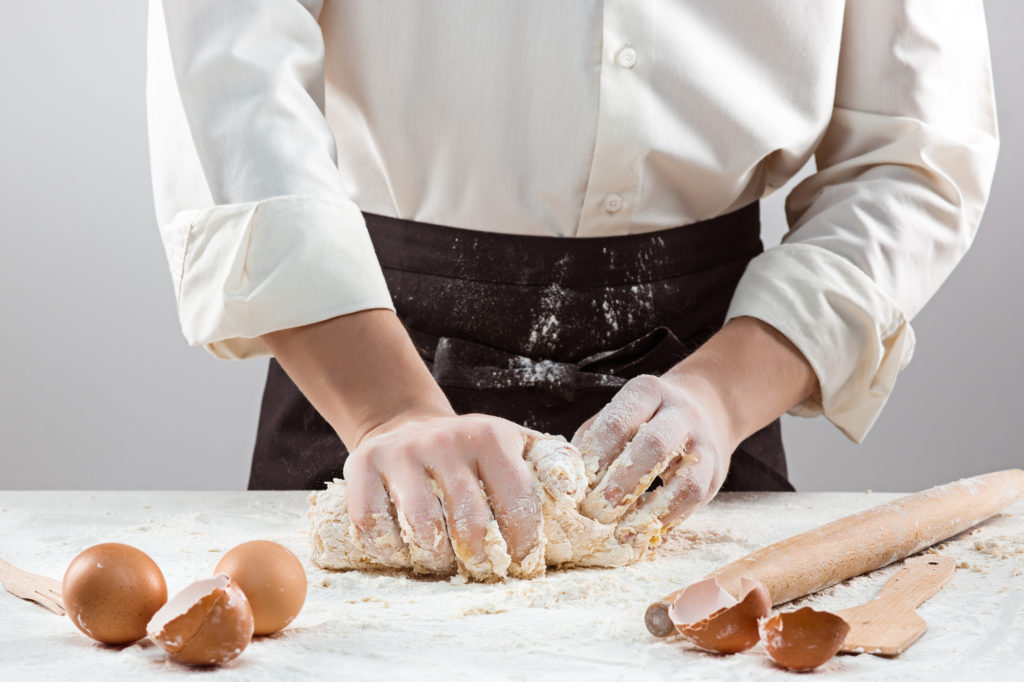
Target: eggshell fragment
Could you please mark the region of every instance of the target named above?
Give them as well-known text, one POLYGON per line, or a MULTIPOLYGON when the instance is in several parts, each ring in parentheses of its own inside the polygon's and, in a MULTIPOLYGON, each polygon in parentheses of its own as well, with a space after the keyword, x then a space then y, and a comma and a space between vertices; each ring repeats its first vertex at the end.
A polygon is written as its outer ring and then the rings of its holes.
POLYGON ((256 635, 268 635, 283 629, 296 617, 303 607, 307 591, 307 578, 300 560, 289 549, 278 543, 264 540, 255 540, 238 545, 225 554, 217 565, 215 572, 228 574, 236 585, 246 594, 253 612, 256 635))
POLYGON ((770 613, 771 601, 767 588, 760 582, 741 578, 741 594, 738 600, 722 587, 715 578, 709 578, 688 586, 676 599, 669 610, 669 616, 682 636, 703 649, 718 653, 736 653, 754 646, 759 640, 758 621, 770 613))
POLYGON ((251 608, 244 594, 226 574, 219 574, 211 578, 194 582, 170 600, 151 619, 147 628, 150 637, 176 660, 190 665, 220 665, 235 658, 247 647, 253 635, 254 623, 251 608))
POLYGON ((107 644, 126 644, 145 637, 147 622, 167 600, 167 590, 164 576, 155 562, 143 552, 129 545, 118 543, 102 543, 83 550, 69 565, 62 580, 62 594, 67 614, 78 628, 89 637, 107 644))
POLYGON ((767 652, 779 665, 794 671, 808 671, 820 666, 834 656, 842 645, 850 629, 849 624, 840 617, 828 612, 804 607, 792 612, 780 613, 762 623, 762 636, 767 652))

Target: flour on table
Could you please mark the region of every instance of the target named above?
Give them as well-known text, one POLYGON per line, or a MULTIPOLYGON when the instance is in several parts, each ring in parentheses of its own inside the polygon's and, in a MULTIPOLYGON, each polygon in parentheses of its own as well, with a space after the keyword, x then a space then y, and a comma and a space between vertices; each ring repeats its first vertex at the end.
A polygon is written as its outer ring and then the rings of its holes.
MULTIPOLYGON (((59 579, 76 553, 98 542, 124 542, 147 552, 160 565, 171 593, 212 571, 218 554, 251 539, 280 542, 301 557, 310 582, 304 611, 280 634, 255 640, 236 661, 210 674, 209 682, 293 679, 341 669, 347 682, 414 679, 419 682, 511 678, 542 682, 566 680, 699 679, 745 682, 1013 680, 1024 641, 1024 555, 1012 553, 1024 546, 1024 499, 987 522, 930 550, 949 555, 966 567, 916 610, 929 626, 922 638, 897 658, 837 655, 817 674, 798 676, 773 666, 761 646, 727 658, 700 652, 679 638, 654 638, 643 625, 646 605, 763 546, 898 497, 890 493, 722 493, 666 536, 651 558, 621 568, 552 570, 535 579, 486 584, 466 579, 420 580, 407 573, 322 570, 308 562, 307 491, 50 491, 0 491, 0 556, 20 568, 59 579)), ((165 653, 146 639, 124 647, 93 646, 69 620, 0 591, 0 680, 68 680, 86 671, 109 682, 180 681, 189 672, 167 661, 165 653)), ((838 584, 783 607, 787 612, 804 605, 827 610, 844 609, 871 600, 900 566, 894 565, 838 584)))
MULTIPOLYGON (((452 549, 459 574, 475 580, 490 581, 508 577, 533 578, 544 574, 547 567, 589 566, 594 567, 621 567, 640 559, 650 547, 658 543, 663 530, 659 521, 651 514, 644 518, 640 529, 635 528, 637 520, 631 518, 629 533, 622 533, 613 523, 602 523, 582 515, 578 509, 587 492, 588 478, 580 453, 561 437, 534 438, 526 447, 524 458, 534 473, 543 504, 542 539, 536 550, 519 562, 513 562, 495 521, 490 522, 484 539, 484 555, 480 558, 453 541, 452 549)), ((372 553, 367 551, 357 536, 347 510, 345 481, 336 478, 325 490, 310 493, 308 515, 311 561, 321 568, 338 570, 386 568, 408 569, 418 573, 446 573, 432 568, 421 557, 436 551, 438 542, 448 540, 435 538, 434 547, 418 547, 405 519, 399 518, 400 530, 375 539, 372 553)), ((433 491, 445 506, 446 500, 436 484, 433 491)))

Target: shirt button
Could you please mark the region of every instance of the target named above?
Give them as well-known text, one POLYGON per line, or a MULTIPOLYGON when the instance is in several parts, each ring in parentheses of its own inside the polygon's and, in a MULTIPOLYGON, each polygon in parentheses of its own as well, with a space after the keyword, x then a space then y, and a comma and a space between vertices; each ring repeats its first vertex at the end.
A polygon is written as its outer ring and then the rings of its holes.
POLYGON ((623 199, 621 195, 613 193, 606 196, 603 203, 605 210, 609 213, 613 214, 619 211, 623 205, 623 199))
POLYGON ((617 57, 617 61, 620 66, 627 69, 631 69, 637 62, 637 53, 632 47, 626 47, 619 51, 617 57))

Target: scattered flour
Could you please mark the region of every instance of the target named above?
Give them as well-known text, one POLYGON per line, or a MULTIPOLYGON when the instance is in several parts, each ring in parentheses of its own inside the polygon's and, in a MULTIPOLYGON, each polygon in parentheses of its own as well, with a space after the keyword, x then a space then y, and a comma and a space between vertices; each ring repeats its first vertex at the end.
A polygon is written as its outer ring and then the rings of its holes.
MULTIPOLYGON (((257 640, 233 663, 202 675, 217 679, 266 680, 309 678, 330 669, 350 680, 399 679, 664 679, 794 680, 768 660, 760 646, 729 658, 702 653, 675 638, 659 640, 648 635, 641 621, 646 604, 763 545, 897 497, 886 493, 724 493, 669 535, 653 557, 622 568, 553 570, 538 578, 486 584, 456 580, 419 578, 407 574, 323 571, 307 561, 305 492, 102 492, 34 491, 0 493, 0 546, 3 558, 24 569, 58 578, 77 552, 100 541, 128 542, 151 555, 164 572, 170 593, 213 571, 219 557, 212 550, 259 538, 282 542, 302 558, 311 583, 305 609, 284 632, 257 640)), ((895 660, 862 655, 834 657, 821 672, 834 680, 1004 679, 1024 646, 1024 582, 1016 549, 1024 545, 1024 502, 1019 502, 1005 514, 948 541, 938 551, 979 569, 957 571, 950 583, 917 610, 930 627, 921 640, 895 660)), ((100 647, 77 632, 71 622, 0 591, 0 679, 70 679, 85 670, 106 680, 179 679, 188 670, 167 660, 163 652, 145 640, 126 647, 100 647)), ((868 601, 895 570, 895 565, 840 584, 800 601, 818 608, 838 609, 868 601)))

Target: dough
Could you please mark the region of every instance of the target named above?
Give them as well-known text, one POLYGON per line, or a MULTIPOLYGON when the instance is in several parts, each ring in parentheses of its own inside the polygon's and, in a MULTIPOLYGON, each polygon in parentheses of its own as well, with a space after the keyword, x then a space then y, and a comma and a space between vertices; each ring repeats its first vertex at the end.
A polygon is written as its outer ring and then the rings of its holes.
MULTIPOLYGON (((635 511, 617 526, 585 517, 578 510, 587 493, 588 479, 583 460, 575 448, 560 437, 533 438, 526 446, 524 458, 534 472, 543 503, 542 540, 536 550, 517 564, 512 561, 496 521, 490 522, 485 539, 485 556, 476 557, 452 543, 457 572, 468 578, 481 581, 499 580, 508 576, 530 578, 543 575, 547 567, 593 566, 618 567, 637 561, 653 546, 659 543, 664 530, 655 515, 635 511)), ((395 568, 428 573, 421 558, 434 548, 417 547, 404 515, 398 514, 399 534, 391 533, 375 539, 374 558, 362 547, 347 513, 345 481, 336 479, 324 490, 312 492, 308 498, 311 505, 308 514, 311 561, 320 568, 340 570, 395 568)), ((434 491, 444 505, 445 499, 436 485, 434 491)), ((448 538, 435 538, 435 544, 448 538)))

